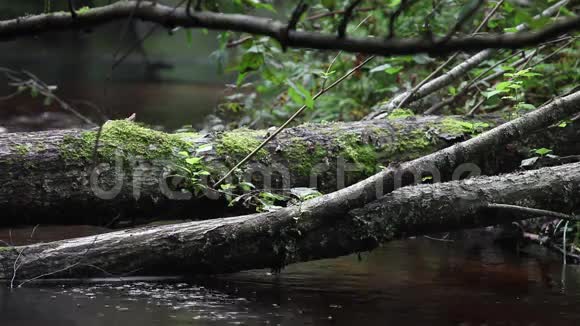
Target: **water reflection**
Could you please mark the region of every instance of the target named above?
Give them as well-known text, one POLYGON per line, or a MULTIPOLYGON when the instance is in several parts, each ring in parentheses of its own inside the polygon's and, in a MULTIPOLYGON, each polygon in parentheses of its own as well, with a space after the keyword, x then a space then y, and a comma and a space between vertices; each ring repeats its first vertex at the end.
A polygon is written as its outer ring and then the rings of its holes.
POLYGON ((576 325, 580 319, 580 310, 575 308, 580 299, 579 270, 574 266, 563 266, 555 261, 543 261, 514 255, 493 247, 470 251, 457 244, 448 244, 421 239, 392 243, 370 254, 364 254, 361 262, 354 256, 295 265, 289 267, 278 276, 261 270, 203 279, 125 282, 110 280, 87 284, 45 283, 12 291, 3 288, 0 292, 0 325, 8 325, 124 325, 223 325, 227 324, 336 325, 366 324, 371 325, 576 325), (565 284, 562 278, 562 267, 566 273, 565 284))

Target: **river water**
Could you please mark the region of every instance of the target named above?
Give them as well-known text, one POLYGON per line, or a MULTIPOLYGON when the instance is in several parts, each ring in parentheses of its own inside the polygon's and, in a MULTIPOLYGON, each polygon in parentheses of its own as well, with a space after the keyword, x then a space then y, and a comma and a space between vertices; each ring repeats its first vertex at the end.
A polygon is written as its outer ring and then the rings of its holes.
POLYGON ((58 281, 39 283, 12 290, 0 286, 0 326, 60 325, 75 326, 119 326, 236 325, 558 325, 577 325, 580 321, 580 267, 564 266, 558 260, 544 260, 523 256, 495 247, 447 243, 421 238, 391 243, 371 253, 293 265, 277 275, 261 270, 207 278, 191 279, 103 279, 85 283, 58 281))

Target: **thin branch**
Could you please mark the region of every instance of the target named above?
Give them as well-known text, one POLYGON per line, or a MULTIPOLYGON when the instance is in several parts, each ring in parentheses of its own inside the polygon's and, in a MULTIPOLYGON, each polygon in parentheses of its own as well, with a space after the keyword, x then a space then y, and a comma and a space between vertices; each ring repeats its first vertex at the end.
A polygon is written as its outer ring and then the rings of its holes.
MULTIPOLYGON (((343 51, 339 51, 336 55, 331 61, 325 72, 325 76, 327 77, 330 73, 333 66, 339 57, 342 55, 343 51)), ((354 31, 355 31, 367 21, 371 16, 372 15, 369 15, 363 19, 353 30, 354 31)), ((324 89, 326 85, 327 79, 326 77, 322 82, 321 89, 324 89)))
MULTIPOLYGON (((312 15, 305 18, 306 21, 312 21, 331 16, 340 15, 345 13, 345 9, 340 9, 342 10, 337 10, 328 12, 324 12, 312 15)), ((363 8, 355 9, 354 8, 353 13, 366 12, 371 11, 376 9, 376 7, 365 7, 367 8, 363 8)))
POLYGON ((469 116, 470 116, 474 115, 477 110, 482 106, 485 101, 485 99, 481 99, 467 114, 469 116))
POLYGON ((459 91, 453 96, 444 100, 433 105, 427 110, 424 113, 424 115, 432 114, 436 112, 440 109, 448 105, 452 104, 459 98, 465 94, 471 87, 473 85, 484 76, 491 71, 500 65, 504 63, 514 57, 524 52, 523 50, 515 53, 507 57, 500 60, 482 72, 477 76, 473 78, 459 91))
POLYGON ((397 9, 390 15, 389 22, 389 32, 387 37, 388 39, 392 39, 395 35, 395 24, 397 19, 403 12, 405 10, 412 4, 412 0, 401 0, 401 2, 397 9))
MULTIPOLYGON (((484 79, 480 80, 481 77, 494 68, 508 59, 520 54, 520 53, 524 53, 524 57, 523 57, 511 65, 515 67, 518 71, 526 68, 530 64, 533 59, 545 45, 543 45, 535 50, 529 55, 525 57, 525 51, 520 51, 503 60, 500 61, 483 72, 469 82, 462 90, 452 97, 434 105, 425 112, 425 114, 431 114, 437 111, 444 106, 452 104, 462 95, 468 91, 476 87, 481 83, 490 79, 494 79, 504 74, 503 70, 489 76, 484 79)), ((575 38, 573 37, 560 39, 559 41, 568 40, 565 44, 554 50, 551 54, 532 64, 530 68, 534 67, 557 54, 574 42, 575 38)), ((482 100, 465 115, 472 116, 479 107, 486 100, 482 100)))
POLYGON ((339 39, 340 38, 344 38, 346 35, 346 31, 348 23, 352 15, 354 10, 362 1, 363 0, 353 0, 347 7, 344 11, 344 13, 341 21, 339 25, 337 31, 339 39))
MULTIPOLYGON (((216 188, 231 175, 235 171, 248 161, 250 159, 269 142, 279 134, 283 130, 298 116, 308 107, 304 105, 296 111, 292 116, 277 129, 272 133, 258 146, 232 168, 220 179, 213 185, 213 188, 216 188)), ((361 68, 376 57, 371 56, 355 67, 353 68, 326 88, 322 89, 312 97, 314 101, 349 77, 355 72, 361 69, 361 68)))
POLYGON ((253 38, 253 36, 249 35, 251 36, 246 36, 236 40, 231 41, 226 44, 226 48, 233 48, 243 44, 248 41, 252 40, 253 38))
POLYGON ((572 37, 568 42, 561 46, 545 57, 536 62, 533 63, 532 66, 533 67, 538 65, 550 59, 554 56, 561 52, 562 50, 566 48, 574 42, 576 38, 572 37))
POLYGON ((75 19, 79 16, 78 15, 76 12, 74 7, 73 0, 68 0, 68 9, 70 13, 72 18, 75 19))
MULTIPOLYGON (((409 98, 419 89, 434 77, 459 55, 459 52, 456 52, 446 61, 422 81, 414 87, 402 101, 398 104, 396 108, 399 108, 406 103, 409 98)), ((504 0, 500 0, 496 5, 486 16, 482 22, 472 33, 473 34, 477 33, 486 25, 489 20, 496 12, 502 4, 504 0)), ((478 9, 481 4, 479 4, 474 8, 478 9)))
POLYGON ((296 29, 296 26, 300 18, 307 9, 309 5, 305 3, 304 0, 301 0, 295 8, 288 23, 287 27, 287 31, 290 31, 296 29))
MULTIPOLYGON (((189 17, 193 18, 191 13, 191 9, 193 0, 188 0, 187 4, 186 5, 186 12, 189 17)), ((201 11, 202 1, 203 0, 197 0, 196 4, 194 8, 195 11, 201 11)))
MULTIPOLYGON (((435 55, 443 55, 459 51, 471 51, 506 48, 512 49, 536 45, 568 32, 580 30, 580 17, 572 17, 552 23, 537 31, 499 34, 460 36, 441 42, 440 38, 432 41, 419 37, 387 40, 374 37, 345 37, 338 40, 334 34, 305 31, 292 31, 288 37, 288 47, 327 50, 339 50, 374 55, 395 55, 421 53, 429 53, 435 55)), ((217 13, 206 11, 192 12, 193 20, 187 15, 184 8, 176 8, 145 1, 135 12, 136 18, 169 27, 205 28, 215 30, 228 30, 272 37, 280 41, 284 39, 283 30, 286 24, 272 19, 247 15, 217 13)), ((136 1, 120 1, 107 6, 90 9, 73 20, 69 13, 54 13, 29 16, 0 22, 0 40, 9 40, 19 36, 33 35, 50 31, 85 28, 100 25, 128 17, 135 6, 136 1)))
POLYGON ((283 40, 279 40, 283 48, 286 49, 286 43, 289 37, 289 34, 291 31, 296 29, 296 26, 299 21, 301 17, 308 8, 309 5, 302 0, 300 0, 298 4, 293 11, 286 27, 284 30, 284 36, 283 40))
POLYGON ((501 0, 496 3, 496 4, 492 9, 486 16, 482 21, 478 27, 476 29, 474 33, 477 33, 483 29, 487 25, 489 21, 494 15, 504 2, 506 0, 501 0))
MULTIPOLYGON (((443 39, 443 41, 449 40, 450 39, 459 31, 460 31, 464 24, 471 18, 476 14, 479 9, 485 2, 485 0, 477 0, 476 4, 470 7, 464 14, 460 16, 458 21, 443 39)), ((478 33, 477 29, 474 33, 478 33)), ((482 26, 484 25, 479 25, 482 26)))
MULTIPOLYGON (((414 101, 426 96, 450 84, 493 55, 495 51, 488 49, 479 52, 455 67, 444 74, 427 83, 421 82, 422 87, 416 87, 410 92, 405 92, 398 95, 388 102, 379 106, 378 108, 373 108, 374 112, 368 115, 365 119, 379 119, 389 114, 394 108, 398 106, 401 101, 406 102, 410 99, 414 101)), ((542 13, 534 17, 536 19, 543 17, 548 17, 556 14, 561 7, 568 3, 568 0, 562 0, 557 3, 544 10, 542 13)), ((502 2, 500 1, 487 16, 491 18, 502 2)), ((520 32, 527 30, 527 25, 521 24, 515 27, 520 32)), ((474 32, 480 31, 484 26, 482 23, 474 32)))
POLYGON ((507 204, 501 204, 491 203, 484 206, 487 208, 502 210, 512 212, 517 214, 529 216, 546 217, 551 217, 560 219, 568 221, 580 221, 580 216, 571 215, 542 209, 531 208, 527 207, 520 206, 507 204))

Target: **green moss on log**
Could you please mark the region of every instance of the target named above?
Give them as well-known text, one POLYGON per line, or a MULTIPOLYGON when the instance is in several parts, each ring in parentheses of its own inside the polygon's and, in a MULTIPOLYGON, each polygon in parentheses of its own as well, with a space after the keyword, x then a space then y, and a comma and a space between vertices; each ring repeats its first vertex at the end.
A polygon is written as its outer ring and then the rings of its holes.
POLYGON ((327 155, 327 150, 316 144, 311 144, 298 137, 290 138, 289 144, 282 149, 282 154, 289 163, 289 167, 300 175, 305 176, 310 175, 314 166, 322 162, 323 158, 327 155))
POLYGON ((387 145, 385 152, 392 160, 404 161, 414 159, 428 154, 435 150, 434 142, 426 131, 421 129, 417 129, 404 133, 405 132, 398 133, 397 139, 392 143, 387 145))
POLYGON ((453 135, 457 135, 459 136, 468 134, 469 135, 478 134, 490 128, 490 124, 485 122, 477 121, 465 121, 452 118, 446 118, 441 121, 437 126, 441 132, 447 133, 453 135))
POLYGON ((360 135, 356 134, 346 134, 338 138, 338 143, 341 149, 341 155, 348 161, 356 163, 361 172, 365 175, 370 175, 374 173, 378 170, 378 162, 377 147, 364 143, 361 139, 360 135))
POLYGON ((400 119, 408 117, 414 116, 414 112, 408 109, 404 109, 398 108, 396 109, 394 109, 387 117, 387 119, 391 120, 400 119))
MULTIPOLYGON (((99 142, 99 146, 98 155, 99 161, 113 162, 118 152, 123 158, 134 157, 139 157, 145 160, 151 161, 160 160, 170 160, 178 156, 175 155, 182 151, 193 152, 194 146, 191 142, 197 135, 193 133, 170 134, 150 129, 126 120, 117 120, 115 121, 109 121, 103 126, 99 142)), ((98 131, 87 131, 78 136, 66 136, 60 148, 60 153, 66 163, 83 162, 92 159, 98 131)))
MULTIPOLYGON (((229 132, 225 132, 217 139, 216 150, 219 155, 229 156, 239 160, 247 155, 258 146, 260 145, 266 135, 266 131, 259 131, 247 129, 237 129, 229 132)), ((267 157, 268 153, 265 149, 261 149, 256 153, 255 158, 258 159, 263 159, 267 157)))
POLYGON ((30 151, 30 145, 20 144, 16 144, 12 146, 12 148, 18 155, 22 156, 26 156, 30 151))

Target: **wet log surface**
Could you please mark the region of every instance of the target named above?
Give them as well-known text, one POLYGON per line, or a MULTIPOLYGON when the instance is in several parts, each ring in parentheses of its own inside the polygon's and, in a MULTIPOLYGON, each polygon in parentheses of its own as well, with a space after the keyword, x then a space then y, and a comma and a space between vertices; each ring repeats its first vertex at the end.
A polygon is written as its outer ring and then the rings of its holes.
MULTIPOLYGON (((0 225, 38 224, 81 224, 108 225, 117 220, 125 220, 137 216, 142 218, 205 219, 230 214, 226 201, 180 195, 163 189, 159 183, 166 181, 162 169, 181 163, 184 159, 177 154, 186 150, 190 155, 202 158, 204 166, 215 180, 244 156, 266 136, 267 131, 238 130, 224 133, 203 135, 193 133, 169 134, 150 130, 125 121, 111 121, 106 124, 101 135, 97 155, 93 155, 97 131, 82 130, 58 130, 30 133, 10 133, 0 135, 0 225), (94 185, 102 190, 97 196, 94 185)), ((285 130, 253 158, 244 169, 246 179, 258 186, 262 185, 264 172, 272 177, 272 188, 314 187, 326 193, 336 190, 374 174, 380 167, 420 157, 468 138, 484 130, 503 123, 502 119, 495 116, 481 116, 470 119, 451 117, 426 116, 422 117, 395 117, 379 120, 343 123, 307 124, 285 130)), ((530 148, 551 147, 557 155, 577 154, 580 150, 579 136, 580 130, 574 123, 565 128, 553 127, 527 137, 519 142, 498 148, 476 161, 485 175, 515 170, 519 165, 521 160, 530 157, 530 148)), ((169 181, 168 190, 175 190, 169 181)))
POLYGON ((572 212, 580 209, 580 162, 560 166, 489 177, 485 176, 458 181, 401 188, 361 208, 352 210, 344 216, 337 216, 331 225, 323 225, 313 228, 307 217, 288 220, 286 210, 265 214, 258 214, 120 231, 81 238, 20 247, 5 247, 0 250, 0 278, 24 281, 44 277, 81 277, 121 275, 186 275, 210 273, 224 273, 257 268, 268 268, 278 269, 290 263, 338 256, 373 249, 380 243, 399 238, 427 233, 485 226, 528 218, 524 215, 514 215, 512 211, 489 209, 487 204, 498 203, 556 210, 562 212, 572 212))

